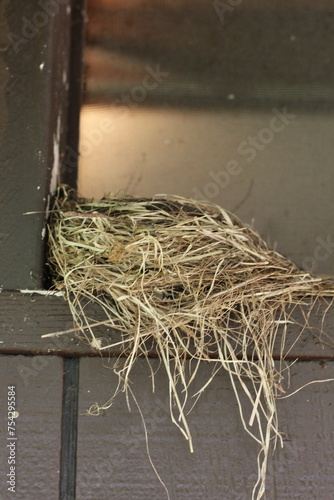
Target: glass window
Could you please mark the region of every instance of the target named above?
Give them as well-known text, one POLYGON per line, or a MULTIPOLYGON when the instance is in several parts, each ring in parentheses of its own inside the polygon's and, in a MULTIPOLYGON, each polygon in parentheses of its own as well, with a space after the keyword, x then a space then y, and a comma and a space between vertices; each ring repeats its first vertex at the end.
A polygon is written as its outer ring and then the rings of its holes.
POLYGON ((246 223, 251 223, 270 244, 308 270, 323 273, 332 273, 334 261, 333 133, 334 33, 334 3, 329 1, 292 0, 191 0, 88 0, 85 99, 81 120, 79 191, 82 196, 98 198, 109 192, 115 193, 121 191, 134 196, 150 196, 163 193, 206 199, 233 211, 246 223))

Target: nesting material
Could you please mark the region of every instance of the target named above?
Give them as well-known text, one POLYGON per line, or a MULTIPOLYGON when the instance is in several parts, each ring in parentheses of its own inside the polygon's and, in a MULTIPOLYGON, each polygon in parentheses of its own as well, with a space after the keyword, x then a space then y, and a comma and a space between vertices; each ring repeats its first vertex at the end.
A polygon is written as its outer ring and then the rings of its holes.
MULTIPOLYGON (((153 343, 169 380, 171 417, 188 440, 192 450, 191 431, 188 427, 185 408, 188 398, 199 395, 221 368, 227 371, 238 402, 241 418, 245 429, 259 444, 258 479, 251 498, 260 499, 264 493, 268 451, 280 438, 276 410, 276 401, 282 390, 285 333, 293 308, 310 299, 334 296, 334 285, 331 279, 312 276, 275 251, 270 250, 256 232, 227 211, 216 205, 177 197, 155 197, 151 199, 124 199, 106 198, 98 202, 70 201, 63 190, 63 198, 58 198, 49 226, 49 262, 56 289, 63 292, 69 304, 76 324, 92 346, 100 350, 113 348, 103 339, 94 337, 94 323, 85 313, 86 300, 95 302, 101 308, 101 321, 119 331, 119 342, 113 346, 122 352, 115 370, 119 378, 118 390, 128 391, 132 368, 138 356, 148 356, 153 343), (201 363, 212 363, 212 375, 197 395, 191 394, 191 385, 201 363), (273 349, 280 328, 281 363, 274 364, 273 349), (240 392, 245 392, 250 407, 245 408, 240 399, 240 392)), ((103 408, 111 406, 112 397, 103 408)))

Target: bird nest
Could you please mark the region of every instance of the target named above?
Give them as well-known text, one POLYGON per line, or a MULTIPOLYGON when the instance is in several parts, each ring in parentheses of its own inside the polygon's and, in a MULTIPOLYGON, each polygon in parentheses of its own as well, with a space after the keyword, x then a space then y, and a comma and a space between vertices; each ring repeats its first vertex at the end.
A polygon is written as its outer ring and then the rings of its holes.
MULTIPOLYGON (((230 213, 217 205, 176 197, 155 197, 151 199, 123 198, 105 198, 100 201, 72 201, 65 190, 61 188, 49 226, 49 264, 57 291, 62 291, 70 306, 75 323, 94 348, 101 350, 121 347, 122 353, 115 369, 119 379, 118 390, 128 391, 132 368, 138 356, 145 356, 149 362, 150 351, 153 347, 167 373, 170 387, 170 407, 172 419, 188 440, 192 451, 192 440, 184 406, 191 395, 191 383, 196 376, 199 364, 212 363, 211 377, 197 394, 204 390, 221 368, 228 373, 237 399, 244 428, 259 444, 258 475, 252 497, 258 499, 264 495, 268 450, 281 439, 277 422, 276 401, 282 392, 284 348, 285 335, 293 309, 311 299, 334 296, 334 280, 314 276, 300 269, 288 259, 269 248, 256 232, 230 213), (112 345, 94 334, 95 322, 86 315, 86 301, 97 304, 101 312, 101 322, 116 329, 120 339, 112 345), (246 416, 240 400, 240 390, 246 395, 251 409, 246 416), (274 363, 273 352, 279 331, 280 363, 274 363)), ((113 397, 103 406, 96 405, 91 411, 96 412, 111 405, 113 397)))

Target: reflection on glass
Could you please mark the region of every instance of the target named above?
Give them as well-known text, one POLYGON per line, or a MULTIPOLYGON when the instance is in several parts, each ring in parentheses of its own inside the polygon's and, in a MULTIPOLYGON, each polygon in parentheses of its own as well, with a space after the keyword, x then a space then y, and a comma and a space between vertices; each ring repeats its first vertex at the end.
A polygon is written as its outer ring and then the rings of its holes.
MULTIPOLYGON (((334 3, 303 0, 299 3, 249 0, 224 11, 218 6, 223 2, 174 0, 90 0, 88 4, 85 105, 81 116, 81 159, 79 171, 79 191, 84 196, 97 198, 108 192, 124 191, 130 195, 151 196, 157 193, 170 193, 210 200, 236 212, 246 222, 254 221, 256 227, 267 240, 278 243, 278 249, 300 264, 313 252, 317 237, 334 233, 334 223, 332 219, 334 179, 332 165, 334 147, 330 132, 333 126, 332 109, 333 105, 334 45, 328 42, 332 28, 329 18, 334 12, 334 3)), ((318 266, 317 272, 329 272, 334 260, 329 259, 318 266)))

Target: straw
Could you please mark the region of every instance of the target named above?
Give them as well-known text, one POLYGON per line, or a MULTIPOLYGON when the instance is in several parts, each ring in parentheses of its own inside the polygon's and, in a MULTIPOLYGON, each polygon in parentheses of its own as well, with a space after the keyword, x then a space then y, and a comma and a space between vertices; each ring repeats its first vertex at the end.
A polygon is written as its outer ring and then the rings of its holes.
POLYGON ((56 290, 61 291, 69 304, 76 326, 95 349, 123 348, 114 370, 119 378, 118 390, 106 404, 91 408, 92 413, 108 408, 119 391, 128 391, 133 366, 140 355, 149 361, 151 342, 168 374, 171 418, 188 440, 192 452, 193 446, 185 409, 188 401, 205 390, 220 369, 227 370, 236 397, 243 426, 259 445, 258 477, 251 498, 258 500, 264 495, 268 452, 278 441, 282 444, 277 417, 276 400, 283 393, 284 349, 287 327, 293 320, 291 315, 294 309, 309 300, 311 305, 317 298, 334 296, 334 283, 332 278, 314 276, 300 269, 285 257, 270 249, 255 231, 241 222, 237 217, 217 205, 173 196, 157 196, 151 199, 121 198, 107 197, 99 201, 71 200, 67 190, 60 188, 49 227, 49 264, 56 290), (119 340, 114 345, 94 335, 94 323, 85 314, 86 301, 95 302, 101 309, 100 322, 119 330, 119 340), (191 394, 191 386, 201 363, 212 364, 212 375, 199 392, 191 394), (275 365, 272 353, 280 331, 280 362, 275 365), (240 398, 241 392, 247 397, 248 405, 240 398))

